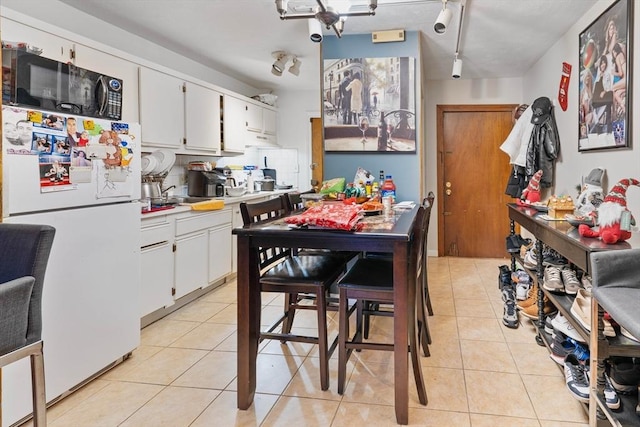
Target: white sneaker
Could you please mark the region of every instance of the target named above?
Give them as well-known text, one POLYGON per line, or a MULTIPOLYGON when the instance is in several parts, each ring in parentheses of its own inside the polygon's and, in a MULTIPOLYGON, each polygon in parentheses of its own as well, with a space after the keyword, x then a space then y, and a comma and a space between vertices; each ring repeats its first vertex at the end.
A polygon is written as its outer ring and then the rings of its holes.
POLYGON ((528 293, 531 287, 530 283, 524 283, 520 282, 516 284, 516 299, 520 301, 526 300, 528 297, 528 293))
POLYGON ((552 319, 552 324, 554 329, 563 333, 567 336, 579 342, 585 343, 587 342, 560 312, 552 319))
POLYGON ((537 256, 534 250, 535 249, 531 249, 526 252, 523 262, 524 260, 523 266, 528 269, 532 270, 536 270, 538 265, 537 262, 537 256))

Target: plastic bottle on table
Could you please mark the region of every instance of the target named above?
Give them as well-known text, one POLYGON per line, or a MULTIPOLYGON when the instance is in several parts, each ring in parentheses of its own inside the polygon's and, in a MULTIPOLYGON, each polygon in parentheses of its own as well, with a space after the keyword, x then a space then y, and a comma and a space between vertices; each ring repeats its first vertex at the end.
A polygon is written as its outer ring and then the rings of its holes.
POLYGON ((394 183, 391 175, 387 175, 383 183, 380 188, 380 193, 383 200, 387 196, 391 196, 393 204, 396 200, 396 187, 394 183))

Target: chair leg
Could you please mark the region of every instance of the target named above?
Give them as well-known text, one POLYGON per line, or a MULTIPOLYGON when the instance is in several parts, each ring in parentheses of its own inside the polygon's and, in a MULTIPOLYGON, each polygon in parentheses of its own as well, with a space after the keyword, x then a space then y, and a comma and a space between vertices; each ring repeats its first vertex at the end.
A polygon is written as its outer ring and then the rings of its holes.
POLYGON ((295 293, 286 293, 285 296, 285 300, 284 304, 285 308, 285 313, 286 317, 283 321, 282 328, 282 332, 285 334, 290 334, 295 314, 295 308, 292 306, 297 303, 298 295, 295 293))
POLYGON ((417 326, 418 342, 421 346, 425 357, 430 357, 430 352, 428 346, 431 342, 431 338, 429 328, 428 329, 427 313, 424 301, 424 297, 423 288, 418 290, 417 313, 417 326))
POLYGON ((34 427, 46 427, 46 404, 45 381, 44 371, 43 348, 42 342, 40 342, 39 350, 37 354, 33 354, 30 356, 31 368, 32 390, 33 409, 34 411, 33 417, 34 423, 34 427))
POLYGON ((410 350, 415 382, 420 403, 423 405, 427 405, 427 397, 420 360, 418 339, 417 322, 410 326, 410 350))
MULTIPOLYGON (((349 333, 348 298, 346 294, 346 290, 341 288, 339 291, 339 326, 338 349, 338 393, 343 396, 346 378, 346 366, 348 359, 346 347, 346 343, 349 339, 349 333)), ((358 307, 357 313, 358 319, 361 311, 358 307)), ((359 300, 357 304, 361 304, 359 300)))
POLYGON ((324 288, 319 288, 316 297, 316 304, 318 328, 318 338, 319 354, 321 389, 326 391, 329 387, 329 369, 328 364, 329 360, 327 330, 326 297, 324 288))
MULTIPOLYGON (((428 282, 426 278, 425 277, 424 290, 424 291, 426 303, 428 314, 429 316, 433 316, 433 309, 428 289, 428 282)), ((428 342, 431 344, 431 341, 428 342)))

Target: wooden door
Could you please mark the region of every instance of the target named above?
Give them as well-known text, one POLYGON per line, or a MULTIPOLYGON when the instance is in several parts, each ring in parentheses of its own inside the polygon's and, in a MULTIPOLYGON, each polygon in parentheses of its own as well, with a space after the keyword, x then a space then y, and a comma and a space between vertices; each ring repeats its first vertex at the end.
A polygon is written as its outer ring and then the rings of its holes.
POLYGON ((466 257, 502 258, 506 256, 505 238, 509 232, 509 221, 505 204, 513 200, 504 193, 511 168, 508 156, 499 149, 511 130, 513 105, 464 105, 450 106, 438 105, 437 110, 438 164, 439 200, 440 214, 438 248, 439 255, 466 257))
POLYGON ((323 180, 323 131, 324 131, 322 119, 318 117, 310 118, 312 137, 312 154, 311 152, 312 162, 310 166, 312 171, 311 180, 311 186, 317 190, 319 190, 323 180))

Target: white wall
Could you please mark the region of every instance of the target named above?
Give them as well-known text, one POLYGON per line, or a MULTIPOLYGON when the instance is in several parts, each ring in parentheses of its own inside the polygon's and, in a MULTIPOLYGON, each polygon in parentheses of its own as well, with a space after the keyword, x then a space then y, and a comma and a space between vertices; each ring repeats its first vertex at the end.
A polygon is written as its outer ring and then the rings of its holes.
MULTIPOLYGON (((505 79, 447 80, 427 80, 425 92, 426 106, 426 122, 425 126, 426 140, 426 173, 424 178, 427 191, 433 191, 437 195, 438 186, 437 177, 437 119, 436 114, 437 105, 476 104, 519 104, 523 102, 522 87, 522 78, 506 78, 505 79)), ((438 242, 438 216, 432 214, 428 236, 428 256, 437 256, 438 242)), ((437 196, 433 211, 437 213, 438 205, 437 196)), ((507 155, 503 153, 505 162, 509 162, 507 155)))
MULTIPOLYGON (((559 195, 566 194, 577 197, 576 185, 580 184, 582 176, 586 176, 594 167, 604 167, 606 171, 603 188, 607 191, 622 178, 640 178, 640 147, 632 141, 633 149, 613 149, 596 151, 578 152, 578 57, 578 46, 579 34, 595 20, 614 1, 604 0, 596 5, 577 22, 530 70, 523 78, 523 93, 525 99, 534 99, 540 96, 547 96, 551 99, 557 99, 563 61, 572 64, 569 92, 568 107, 565 113, 559 106, 554 109, 561 142, 561 158, 556 164, 556 182, 553 191, 559 195)), ((631 186, 627 193, 628 207, 637 217, 640 213, 640 189, 631 186)), ((638 115, 634 114, 632 118, 632 139, 637 141, 640 130, 638 115)), ((632 111, 640 111, 640 97, 632 96, 632 111)), ((634 55, 632 70, 639 70, 640 55, 634 55)), ((640 45, 640 31, 635 31, 633 43, 635 47, 640 45)), ((640 22, 640 8, 635 7, 634 23, 640 22)), ((634 87, 638 85, 634 82, 634 87)), ((632 88, 629 93, 633 93, 632 88)))
POLYGON ((302 91, 288 91, 278 92, 278 143, 284 148, 296 148, 298 152, 298 163, 299 169, 297 186, 302 190, 310 189, 311 172, 310 168, 311 160, 311 130, 310 117, 321 117, 320 104, 320 83, 317 89, 302 91))

